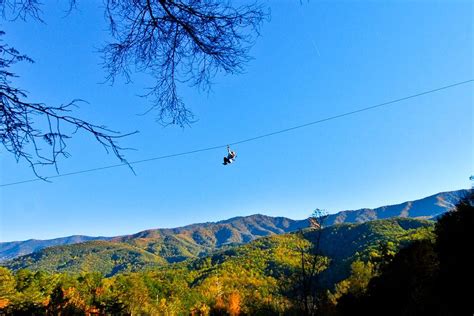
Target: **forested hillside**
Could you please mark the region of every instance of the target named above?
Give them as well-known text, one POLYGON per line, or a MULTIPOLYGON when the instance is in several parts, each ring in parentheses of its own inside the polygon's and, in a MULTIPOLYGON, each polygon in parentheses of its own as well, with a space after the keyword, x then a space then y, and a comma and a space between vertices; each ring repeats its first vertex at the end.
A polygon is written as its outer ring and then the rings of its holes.
POLYGON ((44 241, 32 240, 21 242, 14 242, 0 243, 0 260, 11 259, 37 251, 51 246, 72 244, 85 242, 89 240, 106 240, 114 242, 123 242, 161 256, 169 262, 178 262, 190 257, 195 257, 226 245, 247 243, 260 237, 291 232, 308 226, 308 220, 294 220, 282 217, 272 217, 258 214, 244 217, 237 217, 221 221, 188 225, 183 227, 168 229, 151 229, 131 235, 112 237, 100 237, 74 236, 44 241))
MULTIPOLYGON (((469 312, 467 292, 458 284, 472 277, 472 259, 466 250, 472 247, 473 199, 472 194, 456 211, 448 213, 437 222, 404 218, 371 221, 366 223, 334 225, 322 229, 308 228, 293 233, 263 237, 245 245, 229 247, 204 257, 171 264, 162 258, 155 261, 161 266, 128 267, 138 272, 121 272, 109 277, 97 272, 95 267, 83 264, 99 259, 90 256, 88 261, 81 259, 80 247, 91 243, 62 246, 74 260, 83 263, 79 269, 66 274, 44 272, 42 265, 61 255, 43 254, 32 271, 23 269, 15 271, 0 267, 0 310, 8 314, 58 314, 81 315, 89 313, 123 315, 137 314, 141 315, 180 314, 207 315, 211 314, 246 315, 313 315, 317 313, 324 315, 346 315, 353 312, 371 315, 405 315, 422 314, 427 311, 435 315, 462 315, 457 312, 469 312), (397 303, 391 307, 394 298, 397 303)), ((125 243, 95 242, 97 254, 108 250, 112 253, 122 251, 113 247, 119 245, 144 261, 155 256, 125 243)), ((113 255, 98 267, 112 260, 121 260, 113 255)), ((131 258, 126 251, 125 260, 131 258)))
MULTIPOLYGON (((48 248, 35 253, 6 262, 4 266, 12 270, 28 269, 33 271, 64 272, 78 273, 85 272, 98 272, 106 276, 111 276, 121 272, 138 271, 153 267, 169 265, 170 257, 174 260, 176 253, 168 248, 169 252, 153 252, 154 248, 142 249, 136 246, 121 242, 94 241, 79 244, 48 248)), ((331 260, 329 267, 325 274, 329 283, 339 279, 349 273, 349 267, 351 262, 358 259, 366 260, 377 255, 378 251, 384 247, 388 247, 393 251, 413 240, 429 237, 433 226, 432 222, 421 220, 398 218, 397 219, 379 220, 361 224, 344 224, 331 226, 321 229, 321 252, 331 260)), ((298 256, 298 244, 315 241, 315 231, 311 229, 306 229, 299 233, 286 234, 261 238, 243 246, 229 246, 225 249, 184 264, 192 266, 210 260, 215 263, 227 265, 237 265, 247 262, 254 264, 266 258, 265 265, 281 260, 275 257, 280 250, 286 253, 287 258, 282 260, 298 256)), ((189 253, 188 257, 184 257, 185 251, 175 248, 185 259, 197 258, 194 254, 189 253)), ((252 267, 251 269, 266 271, 267 267, 252 267)))
POLYGON ((44 249, 26 256, 23 256, 5 263, 5 266, 13 270, 17 270, 27 268, 33 271, 62 272, 78 273, 83 272, 96 272, 108 276, 122 272, 140 271, 147 267, 163 266, 167 262, 163 258, 146 251, 125 243, 114 243, 106 241, 91 241, 91 242, 62 246, 52 247, 44 249))
MULTIPOLYGON (((260 237, 291 232, 309 226, 308 220, 294 220, 283 217, 273 217, 262 215, 252 215, 243 217, 237 217, 217 222, 202 223, 169 229, 152 229, 129 235, 113 237, 101 237, 73 236, 49 240, 32 240, 0 243, 0 262, 38 251, 47 247, 80 243, 92 240, 107 240, 117 242, 124 242, 163 257, 169 262, 178 262, 188 258, 202 255, 211 251, 227 245, 244 244, 260 237)), ((430 219, 450 210, 462 197, 467 194, 468 190, 459 190, 448 192, 443 192, 418 200, 390 206, 385 206, 373 209, 364 209, 352 211, 344 211, 329 215, 326 221, 326 225, 345 223, 360 223, 372 220, 395 217, 423 218, 430 219)))
MULTIPOLYGON (((83 315, 89 313, 104 315, 155 315, 208 314, 249 315, 313 315, 317 313, 324 315, 346 315, 353 312, 371 315, 405 315, 422 314, 429 310, 434 315, 462 315, 456 312, 469 312, 467 291, 457 285, 472 277, 472 259, 466 250, 472 245, 473 209, 471 196, 470 203, 461 204, 456 211, 443 216, 436 225, 429 221, 402 218, 376 221, 360 224, 346 224, 317 229, 308 229, 295 233, 264 237, 245 245, 222 250, 211 255, 174 264, 161 263, 161 267, 149 267, 143 271, 122 273, 106 278, 89 266, 80 273, 63 274, 24 270, 13 271, 0 267, 0 311, 9 314, 52 314, 83 315), (309 263, 315 263, 314 274, 308 275, 309 263), (394 298, 397 303, 392 307, 394 298)), ((113 243, 93 242, 105 248, 113 243)), ((108 248, 113 252, 118 249, 108 248)))

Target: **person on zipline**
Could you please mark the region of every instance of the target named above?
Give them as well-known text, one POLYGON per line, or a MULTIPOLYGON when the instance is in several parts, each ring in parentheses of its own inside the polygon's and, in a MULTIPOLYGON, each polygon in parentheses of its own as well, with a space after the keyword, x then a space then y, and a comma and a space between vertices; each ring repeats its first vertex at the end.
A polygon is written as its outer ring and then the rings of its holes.
POLYGON ((236 156, 236 155, 235 151, 231 151, 229 145, 227 147, 228 154, 224 159, 223 165, 231 164, 235 160, 236 156))

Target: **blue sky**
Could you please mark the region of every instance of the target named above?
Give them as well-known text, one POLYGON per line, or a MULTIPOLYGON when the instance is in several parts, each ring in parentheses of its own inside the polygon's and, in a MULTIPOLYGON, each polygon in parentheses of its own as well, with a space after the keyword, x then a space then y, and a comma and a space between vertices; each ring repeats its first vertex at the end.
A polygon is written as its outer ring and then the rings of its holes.
MULTIPOLYGON (((105 78, 97 51, 108 38, 99 1, 79 1, 78 10, 64 19, 65 5, 44 5, 43 10, 45 25, 34 22, 3 22, 7 42, 35 59, 35 64, 18 65, 14 70, 21 76, 15 82, 29 91, 31 100, 57 105, 78 97, 90 102, 77 110, 77 115, 125 132, 138 129, 140 133, 123 140, 122 145, 136 149, 125 154, 131 161, 229 143, 473 78, 473 4, 469 1, 302 1, 264 1, 271 9, 271 20, 263 25, 245 73, 237 76, 217 76, 211 94, 202 93, 185 86, 179 87, 183 98, 200 120, 189 128, 163 127, 156 123, 152 113, 146 116, 134 115, 147 109, 149 102, 138 96, 150 82, 146 76, 136 75, 131 85, 119 79, 113 86, 101 84, 105 78)), ((76 234, 113 236, 158 227, 172 227, 257 213, 301 219, 306 217, 317 207, 330 212, 391 204, 419 198, 439 192, 469 187, 469 175, 473 173, 473 85, 469 84, 389 106, 236 146, 238 161, 227 168, 221 165, 224 149, 135 165, 135 175, 124 167, 56 179, 53 183, 36 182, 0 188, 0 241, 44 239, 76 234)), ((68 144, 71 157, 60 162, 60 172, 68 172, 114 164, 118 161, 87 135, 78 134, 68 144)), ((31 170, 1 149, 0 183, 6 183, 33 178, 31 170)), ((42 174, 53 175, 53 170, 43 169, 42 174)))

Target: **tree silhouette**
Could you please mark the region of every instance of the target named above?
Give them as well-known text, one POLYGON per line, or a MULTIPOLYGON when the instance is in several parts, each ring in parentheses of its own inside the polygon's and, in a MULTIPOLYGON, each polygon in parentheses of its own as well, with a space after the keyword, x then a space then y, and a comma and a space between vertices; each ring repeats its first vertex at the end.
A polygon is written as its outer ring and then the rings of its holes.
POLYGON ((299 295, 299 299, 301 303, 304 315, 316 315, 321 306, 321 294, 319 275, 328 265, 328 259, 322 254, 320 245, 322 230, 324 226, 324 223, 328 215, 326 211, 318 209, 316 209, 308 219, 311 231, 306 233, 300 231, 302 238, 308 238, 311 242, 311 247, 299 247, 300 257, 300 278, 296 285, 296 290, 299 295))
POLYGON ((468 289, 473 280, 472 267, 474 263, 472 258, 474 218, 474 195, 472 191, 453 210, 443 215, 436 224, 436 241, 426 240, 416 241, 400 251, 385 264, 381 266, 380 274, 370 280, 365 296, 357 296, 350 293, 341 297, 338 301, 337 310, 339 315, 355 314, 378 315, 472 315, 474 309, 471 303, 471 294, 468 289))
POLYGON ((474 274, 472 268, 474 265, 474 259, 472 255, 472 250, 474 247, 474 190, 470 190, 470 193, 457 205, 455 210, 447 213, 439 219, 435 230, 437 237, 435 245, 435 250, 438 255, 439 261, 439 278, 437 284, 436 292, 441 293, 442 299, 440 302, 440 311, 446 315, 472 315, 474 312, 474 305, 472 305, 471 291, 467 290, 474 282, 474 274))

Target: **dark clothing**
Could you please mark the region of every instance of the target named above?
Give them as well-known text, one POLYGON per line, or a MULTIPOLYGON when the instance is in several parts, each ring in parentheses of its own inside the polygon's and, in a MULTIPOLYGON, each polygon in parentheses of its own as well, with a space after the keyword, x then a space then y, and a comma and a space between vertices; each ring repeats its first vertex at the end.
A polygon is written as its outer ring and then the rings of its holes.
POLYGON ((226 149, 228 150, 228 154, 227 157, 224 157, 224 163, 223 163, 224 165, 231 164, 234 160, 236 156, 235 152, 231 151, 229 147, 226 149))

